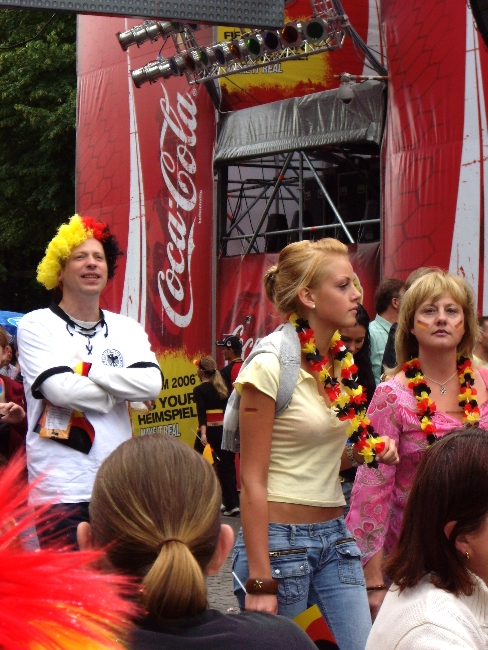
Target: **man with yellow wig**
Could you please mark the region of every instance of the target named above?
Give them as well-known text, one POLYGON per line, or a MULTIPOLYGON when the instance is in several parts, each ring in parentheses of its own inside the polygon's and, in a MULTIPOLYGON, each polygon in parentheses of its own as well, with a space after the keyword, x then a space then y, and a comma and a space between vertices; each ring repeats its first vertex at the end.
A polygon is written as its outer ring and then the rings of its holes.
POLYGON ((45 256, 37 268, 37 280, 47 288, 56 290, 55 299, 49 308, 33 311, 22 319, 18 328, 19 361, 23 372, 28 414, 27 455, 29 482, 35 482, 30 501, 35 505, 53 503, 47 523, 37 532, 42 546, 56 538, 59 543, 76 544, 76 526, 81 521, 88 521, 88 507, 95 475, 102 461, 120 444, 132 436, 127 401, 144 401, 156 399, 161 389, 162 378, 160 369, 145 332, 137 322, 127 317, 100 309, 100 294, 114 274, 120 250, 108 226, 90 218, 74 215, 67 224, 63 224, 47 248, 45 256))

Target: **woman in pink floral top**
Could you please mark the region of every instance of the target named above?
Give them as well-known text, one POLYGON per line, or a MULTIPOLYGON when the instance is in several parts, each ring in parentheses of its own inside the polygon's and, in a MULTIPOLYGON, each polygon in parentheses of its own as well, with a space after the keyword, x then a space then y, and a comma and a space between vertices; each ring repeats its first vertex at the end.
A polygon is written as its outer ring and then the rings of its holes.
MULTIPOLYGON (((463 278, 441 271, 434 271, 418 279, 405 294, 402 301, 396 338, 397 366, 391 379, 377 387, 368 414, 375 431, 396 441, 400 457, 399 465, 392 466, 380 465, 377 470, 361 466, 358 470, 351 498, 351 508, 346 522, 363 554, 363 562, 372 616, 376 615, 386 592, 381 567, 384 553, 388 554, 396 545, 408 496, 420 459, 428 444, 427 436, 431 427, 436 437, 441 437, 465 419, 464 408, 459 402, 460 384, 464 376, 458 360, 459 356, 471 357, 478 330, 472 289, 463 278), (403 369, 404 364, 414 358, 418 358, 420 372, 430 389, 431 410, 434 414, 426 419, 427 430, 422 430, 420 419, 425 409, 419 410, 416 398, 403 369)), ((480 413, 478 425, 488 430, 488 370, 474 369, 474 381, 480 413)))

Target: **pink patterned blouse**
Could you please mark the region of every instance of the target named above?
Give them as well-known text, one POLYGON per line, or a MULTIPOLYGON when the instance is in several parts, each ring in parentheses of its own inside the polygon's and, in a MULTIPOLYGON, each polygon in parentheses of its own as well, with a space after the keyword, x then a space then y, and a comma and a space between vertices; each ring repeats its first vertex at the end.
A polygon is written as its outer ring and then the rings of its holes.
MULTIPOLYGON (((378 385, 368 411, 368 415, 375 430, 381 435, 387 435, 395 441, 399 452, 400 462, 394 466, 387 466, 380 464, 378 470, 362 466, 358 468, 351 496, 351 506, 346 521, 347 527, 356 538, 359 547, 363 554, 362 562, 364 566, 382 547, 388 553, 396 546, 407 500, 419 462, 426 447, 426 435, 421 431, 414 393, 394 377, 387 382, 378 385)), ((437 411, 433 417, 439 437, 461 424, 459 420, 445 413, 437 411)), ((481 416, 479 426, 488 430, 488 400, 480 408, 481 416)), ((483 371, 483 378, 488 384, 488 376, 483 371)))

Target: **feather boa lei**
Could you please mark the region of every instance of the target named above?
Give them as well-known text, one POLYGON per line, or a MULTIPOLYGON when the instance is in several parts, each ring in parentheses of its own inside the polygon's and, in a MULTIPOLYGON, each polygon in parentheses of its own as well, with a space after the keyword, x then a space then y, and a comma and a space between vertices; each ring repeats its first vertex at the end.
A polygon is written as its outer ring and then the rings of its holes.
POLYGON ((327 368, 327 358, 321 355, 316 346, 314 332, 307 321, 294 313, 288 317, 289 322, 293 325, 297 333, 301 344, 301 348, 311 369, 319 373, 319 380, 323 383, 326 394, 338 418, 342 421, 348 420, 349 424, 347 430, 348 442, 353 445, 368 466, 377 467, 376 454, 382 452, 385 446, 384 440, 375 432, 366 415, 366 397, 364 389, 358 382, 357 374, 358 370, 352 355, 342 343, 339 332, 334 334, 329 345, 329 349, 335 362, 340 362, 340 378, 335 377, 330 374, 327 368))
MULTIPOLYGON (((421 369, 419 359, 414 358, 404 364, 402 368, 409 381, 408 386, 413 392, 417 402, 418 415, 422 431, 426 434, 428 444, 430 445, 437 440, 437 430, 432 418, 436 410, 436 405, 430 398, 431 389, 428 385, 421 369)), ((480 411, 477 400, 477 391, 474 387, 474 374, 471 359, 460 356, 457 362, 458 377, 460 384, 460 392, 458 396, 459 405, 463 408, 463 424, 473 426, 480 420, 480 411)))

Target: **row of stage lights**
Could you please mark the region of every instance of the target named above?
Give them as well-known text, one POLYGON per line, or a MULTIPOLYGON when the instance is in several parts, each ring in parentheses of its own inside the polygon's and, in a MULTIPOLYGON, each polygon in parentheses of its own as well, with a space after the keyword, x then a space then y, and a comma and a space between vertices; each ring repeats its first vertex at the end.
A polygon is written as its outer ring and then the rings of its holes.
POLYGON ((228 42, 222 42, 206 47, 198 47, 192 33, 199 27, 195 25, 157 21, 148 21, 125 32, 116 35, 124 52, 132 45, 138 46, 147 41, 153 42, 161 38, 172 37, 178 54, 169 58, 161 57, 139 69, 130 72, 135 85, 139 88, 145 82, 154 83, 159 77, 164 79, 185 74, 190 82, 197 83, 206 79, 224 76, 264 65, 267 61, 259 62, 263 57, 284 51, 284 58, 301 58, 316 51, 332 50, 341 47, 344 34, 340 23, 347 23, 347 16, 332 19, 317 17, 305 22, 294 21, 287 24, 280 30, 254 30, 228 42), (187 50, 180 50, 177 38, 179 34, 187 50))

